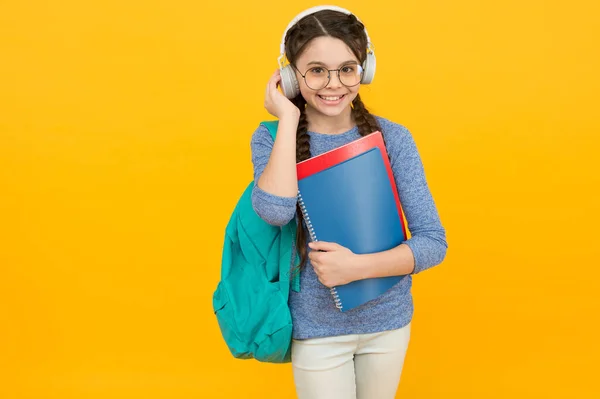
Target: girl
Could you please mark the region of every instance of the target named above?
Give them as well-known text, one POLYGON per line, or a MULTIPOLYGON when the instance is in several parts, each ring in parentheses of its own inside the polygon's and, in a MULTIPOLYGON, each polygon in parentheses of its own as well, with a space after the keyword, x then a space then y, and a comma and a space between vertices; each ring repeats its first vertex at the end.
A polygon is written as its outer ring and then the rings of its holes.
POLYGON ((298 94, 289 99, 277 89, 282 83, 288 94, 293 86, 281 81, 283 72, 276 70, 266 87, 265 109, 279 119, 275 143, 264 126, 259 126, 252 136, 251 145, 255 184, 252 195, 253 207, 259 216, 272 225, 285 225, 295 216, 298 222, 297 249, 300 255, 300 292, 291 291, 289 301, 293 322, 292 365, 297 394, 300 399, 390 399, 395 397, 409 340, 413 306, 411 291, 411 275, 441 263, 445 256, 447 245, 444 231, 426 181, 422 164, 411 134, 401 125, 369 113, 362 102, 358 92, 366 72, 373 75, 375 66, 365 61, 369 55, 368 36, 362 23, 348 11, 334 7, 318 7, 307 11, 284 33, 285 55, 298 82, 298 94), (297 204, 296 163, 353 141, 375 131, 382 131, 404 211, 412 237, 397 247, 380 253, 358 255, 335 243, 323 242, 307 243, 308 233, 297 204), (337 310, 329 288, 356 280, 389 275, 403 275, 402 280, 381 296, 359 307, 343 313, 337 310))

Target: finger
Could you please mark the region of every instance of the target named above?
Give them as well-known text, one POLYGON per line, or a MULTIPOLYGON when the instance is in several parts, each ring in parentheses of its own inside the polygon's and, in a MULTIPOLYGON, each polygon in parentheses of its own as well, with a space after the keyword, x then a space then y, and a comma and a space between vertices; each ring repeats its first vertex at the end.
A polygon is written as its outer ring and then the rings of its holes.
POLYGON ((269 80, 269 83, 274 82, 276 82, 281 79, 281 75, 279 69, 277 69, 271 76, 269 80))
POLYGON ((272 98, 275 93, 276 93, 278 85, 282 77, 278 76, 273 76, 269 81, 267 85, 266 92, 266 97, 268 98, 272 98))
POLYGON ((318 264, 316 265, 313 264, 313 268, 315 273, 317 276, 317 277, 321 277, 322 273, 320 266, 318 264))
POLYGON ((322 255, 324 254, 317 252, 309 252, 309 255, 308 255, 311 262, 316 262, 318 263, 322 261, 322 255))
POLYGON ((313 241, 308 244, 311 249, 318 251, 331 251, 336 250, 342 248, 339 244, 331 242, 319 241, 313 241))
POLYGON ((270 76, 267 84, 267 88, 271 87, 273 84, 278 79, 278 75, 280 78, 280 74, 279 69, 276 69, 272 75, 270 76))
POLYGON ((322 284, 328 288, 330 288, 334 286, 328 282, 330 281, 328 281, 324 278, 323 277, 319 277, 318 279, 321 283, 322 284))
POLYGON ((271 83, 270 88, 272 91, 276 91, 281 81, 281 75, 277 73, 273 78, 273 79, 271 83))
POLYGON ((269 79, 267 84, 266 87, 266 95, 268 96, 274 87, 276 87, 276 74, 274 73, 269 79))

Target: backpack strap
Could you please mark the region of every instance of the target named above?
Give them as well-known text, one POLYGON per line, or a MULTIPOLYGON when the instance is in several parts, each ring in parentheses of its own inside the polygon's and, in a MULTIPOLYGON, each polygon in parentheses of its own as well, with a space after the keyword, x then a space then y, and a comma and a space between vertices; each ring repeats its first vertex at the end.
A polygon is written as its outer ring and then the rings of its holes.
MULTIPOLYGON (((287 299, 289 291, 291 257, 295 252, 295 260, 294 265, 298 266, 300 261, 298 252, 295 248, 296 234, 296 219, 295 217, 286 225, 281 228, 280 251, 281 256, 280 265, 280 279, 282 292, 287 299)), ((278 127, 278 120, 273 121, 265 121, 261 122, 268 130, 274 142, 275 140, 278 127)), ((292 289, 296 292, 300 292, 300 284, 299 273, 295 273, 295 274, 291 281, 292 289)))
POLYGON ((278 120, 274 120, 276 121, 264 121, 260 123, 265 126, 269 131, 274 142, 276 136, 278 125, 278 120))

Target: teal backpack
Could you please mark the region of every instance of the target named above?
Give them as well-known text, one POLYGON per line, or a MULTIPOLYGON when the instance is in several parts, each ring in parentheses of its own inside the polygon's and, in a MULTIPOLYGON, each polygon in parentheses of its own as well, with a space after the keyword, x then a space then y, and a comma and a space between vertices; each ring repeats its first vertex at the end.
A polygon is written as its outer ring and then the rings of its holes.
MULTIPOLYGON (((221 279, 213 295, 213 309, 226 344, 234 357, 242 359, 255 359, 262 362, 285 363, 291 360, 292 319, 288 305, 288 299, 290 287, 290 271, 296 232, 296 221, 294 217, 287 225, 280 227, 271 225, 262 220, 255 212, 251 203, 251 194, 255 182, 251 182, 244 191, 235 208, 226 227, 221 266, 221 279)), ((272 138, 275 139, 278 121, 260 123, 269 129, 272 138)))

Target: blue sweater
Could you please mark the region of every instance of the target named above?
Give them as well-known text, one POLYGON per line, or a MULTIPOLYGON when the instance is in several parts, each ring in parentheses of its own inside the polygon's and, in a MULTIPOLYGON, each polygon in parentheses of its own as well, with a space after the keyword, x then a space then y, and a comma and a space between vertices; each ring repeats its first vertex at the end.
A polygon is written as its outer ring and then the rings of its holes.
MULTIPOLYGON (((412 275, 406 275, 393 287, 380 297, 361 306, 343 313, 335 306, 330 290, 319 281, 308 259, 300 275, 300 291, 290 291, 289 303, 293 322, 293 339, 304 339, 340 335, 374 333, 403 327, 411 321, 413 313, 413 303, 411 291, 412 275)), ((433 199, 427 184, 422 163, 414 141, 409 131, 403 126, 380 117, 376 117, 382 129, 399 193, 399 197, 407 220, 411 238, 404 242, 412 249, 415 260, 414 274, 441 263, 445 256, 447 247, 445 234, 433 199)), ((265 192, 256 185, 268 161, 274 143, 266 127, 260 125, 252 136, 251 147, 255 186, 252 193, 252 205, 259 216, 268 223, 274 225, 284 225, 296 216, 296 197, 281 197, 265 192)), ((336 135, 323 134, 309 131, 311 156, 315 156, 350 142, 361 137, 356 126, 350 130, 336 135)))

